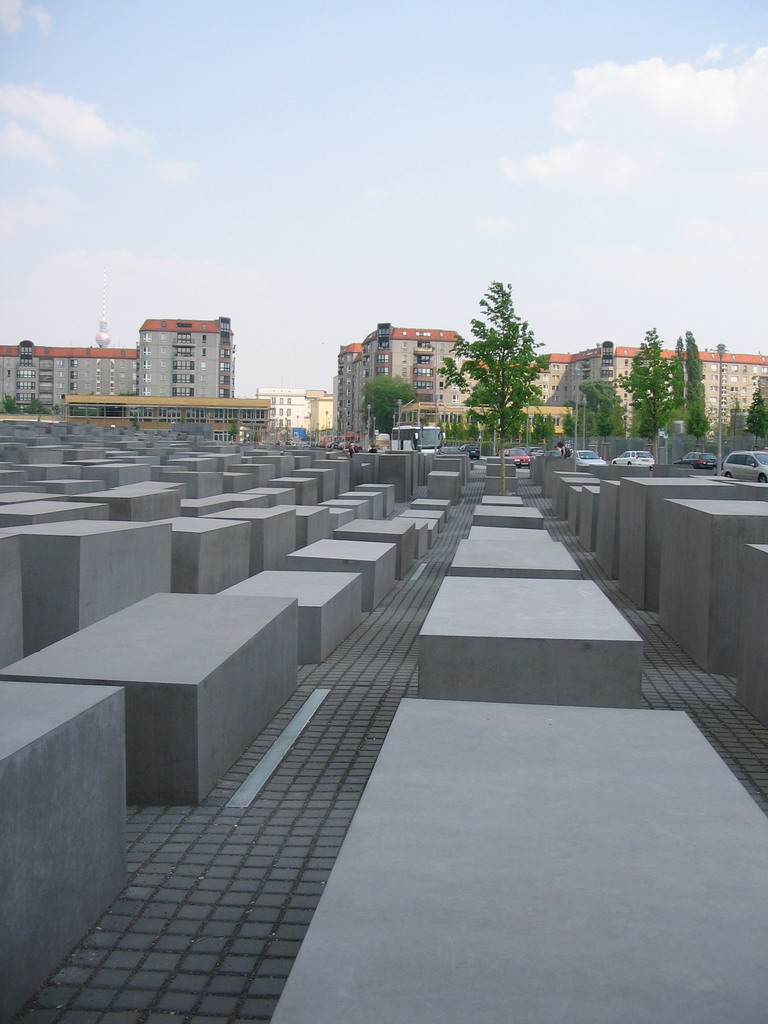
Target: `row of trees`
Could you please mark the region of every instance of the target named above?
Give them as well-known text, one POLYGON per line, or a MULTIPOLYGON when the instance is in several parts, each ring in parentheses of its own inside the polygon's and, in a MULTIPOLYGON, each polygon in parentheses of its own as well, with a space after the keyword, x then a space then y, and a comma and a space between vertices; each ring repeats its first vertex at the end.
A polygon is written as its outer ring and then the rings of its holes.
MULTIPOLYGON (((458 338, 441 370, 447 386, 456 386, 467 392, 468 422, 468 441, 481 430, 489 437, 496 433, 501 453, 501 494, 506 492, 503 450, 509 441, 527 434, 536 443, 550 439, 556 431, 551 417, 540 413, 526 424, 526 408, 544 401, 538 384, 540 372, 548 367, 548 357, 537 353, 538 345, 528 323, 515 312, 510 285, 493 282, 479 303, 485 317, 471 320, 471 339, 458 338)), ((713 427, 707 418, 703 366, 695 339, 691 331, 678 338, 674 358, 667 358, 655 328, 647 332, 628 373, 618 378, 618 384, 629 394, 634 415, 633 432, 658 444, 659 430, 670 427, 672 420, 684 420, 687 434, 701 441, 713 427)), ((625 436, 627 431, 622 403, 615 382, 590 381, 580 384, 588 433, 602 437, 625 436)), ((364 396, 379 429, 390 429, 399 401, 406 404, 417 400, 417 394, 404 378, 378 376, 365 381, 364 396)), ((762 392, 758 388, 748 413, 747 428, 757 440, 768 435, 768 413, 762 392)), ((574 415, 569 414, 562 425, 566 436, 574 436, 574 415)), ((462 431, 455 429, 451 435, 460 441, 462 431)))

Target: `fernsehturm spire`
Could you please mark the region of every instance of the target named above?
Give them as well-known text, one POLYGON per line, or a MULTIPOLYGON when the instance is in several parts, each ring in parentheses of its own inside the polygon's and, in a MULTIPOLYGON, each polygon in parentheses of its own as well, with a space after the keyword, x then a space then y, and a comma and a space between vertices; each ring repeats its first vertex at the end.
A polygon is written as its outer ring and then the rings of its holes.
POLYGON ((100 347, 106 347, 110 345, 111 339, 108 329, 106 310, 106 270, 104 267, 103 274, 102 305, 102 312, 100 322, 99 331, 95 338, 96 344, 100 347))

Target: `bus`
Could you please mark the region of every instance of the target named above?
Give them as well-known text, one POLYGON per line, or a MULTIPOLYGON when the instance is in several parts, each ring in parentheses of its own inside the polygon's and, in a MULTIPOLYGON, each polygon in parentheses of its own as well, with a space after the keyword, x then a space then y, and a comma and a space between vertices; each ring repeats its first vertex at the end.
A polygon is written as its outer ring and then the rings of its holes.
POLYGON ((391 437, 391 451, 407 451, 438 452, 442 448, 443 440, 443 433, 441 428, 435 425, 423 426, 408 424, 402 424, 392 428, 391 437))

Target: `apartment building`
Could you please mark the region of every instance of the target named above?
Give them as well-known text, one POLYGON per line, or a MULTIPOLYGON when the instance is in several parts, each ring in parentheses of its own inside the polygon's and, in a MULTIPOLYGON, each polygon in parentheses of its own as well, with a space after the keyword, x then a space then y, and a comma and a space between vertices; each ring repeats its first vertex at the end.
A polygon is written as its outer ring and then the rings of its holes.
POLYGON ((173 319, 147 320, 140 327, 138 365, 138 396, 145 397, 208 398, 232 398, 235 393, 235 347, 230 318, 219 317, 208 321, 173 319))
POLYGON ((35 399, 48 408, 61 405, 68 394, 83 395, 128 395, 136 393, 136 349, 116 349, 101 347, 71 347, 39 346, 27 339, 18 344, 0 346, 0 401, 7 396, 12 397, 22 408, 35 399))
MULTIPOLYGON (((539 380, 545 404, 559 406, 574 402, 579 393, 579 385, 586 381, 602 380, 617 384, 617 389, 625 406, 629 404, 629 396, 618 382, 620 377, 630 372, 633 359, 640 349, 614 345, 610 340, 600 345, 574 354, 560 353, 549 354, 549 367, 541 372, 539 380)), ((747 410, 757 387, 766 387, 768 380, 768 356, 725 352, 721 364, 720 355, 716 350, 701 350, 701 356, 707 415, 712 423, 717 422, 720 397, 722 392, 723 416, 727 419, 733 410, 747 410)), ((669 348, 663 353, 666 358, 673 359, 677 353, 669 348)))
POLYGON ((450 354, 457 337, 456 332, 450 330, 396 327, 389 323, 380 323, 375 330, 368 334, 360 345, 345 346, 340 351, 338 359, 338 375, 336 379, 337 427, 339 434, 363 432, 365 428, 362 410, 364 380, 377 375, 402 376, 412 385, 419 399, 413 415, 419 419, 439 423, 454 422, 463 416, 465 395, 458 388, 447 386, 441 372, 444 360, 450 354))

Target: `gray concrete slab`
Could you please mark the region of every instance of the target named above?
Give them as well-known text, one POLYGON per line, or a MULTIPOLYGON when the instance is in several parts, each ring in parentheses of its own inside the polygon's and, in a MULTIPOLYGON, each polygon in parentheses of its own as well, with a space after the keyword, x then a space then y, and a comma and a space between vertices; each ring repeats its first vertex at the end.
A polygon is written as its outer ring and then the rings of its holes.
POLYGON ((275 1024, 495 1024, 508 1021, 586 1024, 717 1024, 762 1020, 768 1001, 768 977, 763 969, 768 898, 768 822, 683 713, 602 709, 489 706, 406 700, 402 701, 271 1022, 275 1024))
POLYGON ((318 664, 324 661, 336 648, 362 622, 362 578, 359 573, 327 572, 320 571, 284 572, 267 571, 255 575, 223 592, 221 596, 249 596, 295 598, 298 602, 298 664, 318 664))
POLYGON ((148 482, 151 478, 151 470, 149 466, 139 465, 114 461, 110 461, 95 465, 82 465, 81 470, 81 478, 86 479, 94 479, 103 481, 105 486, 109 488, 122 486, 133 483, 148 482))
POLYGON ((137 603, 3 669, 0 679, 117 686, 125 687, 127 799, 134 804, 198 803, 292 694, 297 683, 297 602, 278 598, 242 597, 235 599, 212 595, 158 594, 137 603))
POLYGON ((542 513, 538 509, 531 507, 501 507, 482 504, 475 506, 472 521, 472 526, 478 526, 536 530, 544 530, 544 521, 542 513))
POLYGON ((0 668, 21 658, 23 654, 23 623, 21 543, 19 537, 12 532, 0 532, 0 668))
POLYGON ((287 556, 286 568, 291 571, 310 571, 360 573, 362 577, 362 608, 364 612, 373 611, 395 584, 397 549, 395 544, 389 543, 330 539, 317 542, 287 556))
POLYGON ((665 500, 674 498, 709 499, 733 497, 729 483, 717 479, 688 477, 679 479, 667 478, 624 478, 620 484, 619 587, 639 608, 658 612, 663 521, 666 510, 665 500))
POLYGON ((659 623, 704 671, 733 676, 737 674, 741 630, 754 622, 754 609, 747 597, 745 586, 748 559, 755 557, 748 545, 768 543, 768 503, 760 501, 676 499, 667 501, 664 507, 659 612, 659 623))
MULTIPOLYGON (((561 544, 517 544, 513 546, 498 543, 492 540, 460 540, 448 572, 449 576, 493 577, 502 578, 577 579, 583 578, 578 565, 561 544)), ((521 531, 525 536, 530 536, 532 531, 521 531)))
POLYGON ((100 521, 76 520, 33 525, 17 528, 22 557, 22 591, 24 627, 24 654, 28 655, 155 593, 171 591, 171 529, 168 523, 120 523, 100 521))
POLYGON ((597 543, 598 512, 599 506, 599 486, 588 486, 581 489, 580 500, 580 514, 578 538, 581 547, 590 552, 595 551, 597 543))
POLYGON ((372 508, 372 503, 370 499, 366 497, 354 498, 343 498, 339 498, 320 503, 322 506, 327 507, 332 510, 339 509, 346 509, 351 510, 355 518, 370 518, 369 514, 372 508))
POLYGON ((309 476, 298 476, 292 475, 274 478, 268 486, 284 489, 292 489, 296 495, 290 504, 303 505, 316 505, 319 499, 318 480, 309 476))
POLYGON ((63 500, 57 501, 50 498, 46 500, 0 506, 0 529, 16 526, 22 526, 61 521, 88 520, 106 520, 110 517, 107 504, 99 503, 78 502, 63 500))
POLYGON ((336 474, 333 468, 329 466, 309 466, 295 471, 293 476, 314 478, 317 483, 317 501, 329 500, 336 496, 337 492, 336 487, 336 474))
POLYGON ((620 480, 602 480, 598 500, 598 521, 595 552, 597 563, 609 579, 614 580, 618 579, 619 575, 620 503, 619 504, 620 480))
POLYGON ((444 510, 436 509, 414 508, 411 505, 405 512, 401 514, 415 520, 422 520, 430 522, 434 522, 437 526, 438 532, 442 532, 446 524, 446 514, 444 510))
POLYGON ((515 495, 506 495, 502 496, 498 495, 483 495, 481 499, 481 504, 490 506, 511 507, 520 507, 524 505, 522 497, 515 495))
POLYGON ((249 523, 251 532, 249 575, 266 570, 281 570, 286 568, 286 556, 296 548, 296 515, 294 508, 279 505, 271 508, 242 508, 213 513, 207 518, 245 521, 249 523))
POLYGON ((331 512, 329 508, 318 505, 308 505, 306 506, 293 506, 296 514, 296 538, 295 549, 305 547, 319 540, 331 538, 336 524, 331 522, 331 512))
POLYGON ((419 696, 428 698, 615 707, 639 707, 643 641, 592 580, 445 577, 419 634, 419 696))
POLYGON ((432 510, 437 510, 445 512, 445 517, 447 522, 451 517, 451 503, 448 499, 428 498, 418 498, 411 501, 409 506, 411 510, 417 510, 421 509, 432 510))
POLYGON ((127 522, 144 522, 172 518, 180 515, 181 493, 179 489, 155 482, 142 482, 79 495, 71 500, 106 504, 109 509, 109 517, 112 521, 127 522))
POLYGON ((462 484, 461 472, 433 471, 427 475, 427 495, 432 498, 448 500, 454 505, 460 500, 462 484))
POLYGON ((333 535, 334 539, 345 541, 382 542, 395 544, 397 552, 395 574, 397 579, 402 579, 409 571, 416 556, 416 531, 414 523, 410 520, 398 518, 388 520, 358 519, 343 526, 336 527, 333 535))
POLYGON ((8 681, 0 683, 0 807, 2 815, 0 854, 3 923, 0 933, 0 1021, 10 1021, 55 967, 114 900, 126 883, 124 695, 118 687, 54 686, 8 681))
POLYGON ((216 594, 247 578, 250 572, 251 528, 247 522, 232 520, 214 520, 209 517, 193 518, 187 516, 170 519, 172 552, 170 590, 174 593, 201 594, 216 594))
MULTIPOLYGON (((737 700, 755 716, 764 726, 768 726, 768 639, 768 630, 761 628, 752 629, 750 621, 743 623, 739 638, 739 653, 736 694, 737 700)), ((744 563, 744 574, 741 581, 744 590, 743 605, 750 609, 751 614, 748 618, 762 624, 768 620, 768 544, 748 546, 744 563)))
POLYGON ((529 546, 533 543, 550 545, 557 543, 545 529, 539 530, 518 529, 507 527, 497 527, 471 526, 468 535, 469 540, 493 541, 498 545, 503 545, 512 547, 521 545, 529 546))
POLYGON ((356 485, 355 490, 364 492, 369 491, 380 493, 384 495, 384 501, 383 516, 387 518, 393 514, 395 501, 395 484, 373 483, 364 483, 356 485))

